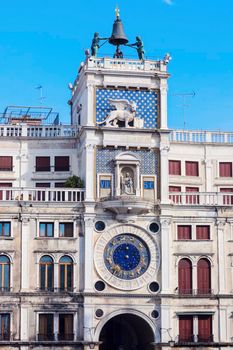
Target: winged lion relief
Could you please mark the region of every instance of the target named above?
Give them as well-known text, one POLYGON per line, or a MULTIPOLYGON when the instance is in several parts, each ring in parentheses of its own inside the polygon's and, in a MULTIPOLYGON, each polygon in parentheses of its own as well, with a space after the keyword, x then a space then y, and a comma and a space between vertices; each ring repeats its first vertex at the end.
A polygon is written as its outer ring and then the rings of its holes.
POLYGON ((143 126, 143 120, 138 118, 136 118, 136 111, 137 105, 134 101, 130 101, 126 99, 110 99, 108 100, 110 104, 110 105, 114 107, 116 109, 111 111, 107 117, 102 121, 96 123, 99 125, 105 124, 106 127, 119 127, 118 122, 124 122, 126 128, 134 127, 135 128, 142 128, 143 126), (133 122, 133 126, 128 125, 131 122, 133 122))

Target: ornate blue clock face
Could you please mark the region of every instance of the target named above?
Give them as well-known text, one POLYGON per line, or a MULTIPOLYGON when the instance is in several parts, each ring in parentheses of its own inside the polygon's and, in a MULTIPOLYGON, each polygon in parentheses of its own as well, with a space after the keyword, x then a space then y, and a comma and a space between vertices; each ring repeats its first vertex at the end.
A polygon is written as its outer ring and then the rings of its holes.
POLYGON ((129 280, 134 279, 142 275, 147 269, 149 265, 150 261, 150 253, 148 248, 146 244, 143 240, 136 236, 131 234, 120 234, 109 241, 105 248, 104 253, 104 258, 105 264, 107 268, 111 273, 117 277, 122 279, 129 280))

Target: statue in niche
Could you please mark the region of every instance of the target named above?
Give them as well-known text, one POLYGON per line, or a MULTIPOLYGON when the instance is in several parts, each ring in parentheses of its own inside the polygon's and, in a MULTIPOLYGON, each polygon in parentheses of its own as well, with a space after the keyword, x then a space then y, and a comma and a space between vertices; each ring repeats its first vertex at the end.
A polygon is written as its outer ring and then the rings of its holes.
POLYGON ((131 195, 135 193, 134 190, 134 183, 133 178, 129 172, 124 172, 121 178, 121 192, 122 194, 131 195))

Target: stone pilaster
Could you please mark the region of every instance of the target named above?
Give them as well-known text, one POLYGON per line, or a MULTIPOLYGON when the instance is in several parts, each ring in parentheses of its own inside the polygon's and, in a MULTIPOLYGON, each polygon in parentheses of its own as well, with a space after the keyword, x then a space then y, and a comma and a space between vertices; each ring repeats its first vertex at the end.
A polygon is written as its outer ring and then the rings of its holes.
POLYGON ((161 203, 164 204, 170 203, 169 202, 169 177, 168 172, 169 174, 168 163, 168 153, 170 148, 168 144, 161 144, 160 149, 160 173, 161 193, 161 203))
POLYGON ((20 219, 21 223, 21 291, 28 291, 29 289, 29 270, 30 262, 29 264, 30 259, 29 254, 29 236, 30 230, 29 226, 30 222, 30 218, 28 216, 22 215, 20 219))
POLYGON ((218 291, 221 295, 222 294, 226 293, 226 275, 225 277, 226 269, 225 258, 224 235, 225 221, 218 220, 216 221, 217 231, 217 237, 218 257, 218 291))
POLYGON ((161 270, 162 280, 161 293, 171 293, 171 288, 170 279, 171 275, 170 258, 171 253, 170 252, 170 244, 171 236, 170 238, 171 232, 170 230, 171 226, 171 222, 170 218, 162 218, 160 219, 161 227, 161 270))
POLYGON ((163 79, 161 79, 160 84, 160 129, 167 129, 167 78, 163 79))
POLYGON ((94 260, 93 255, 94 251, 93 247, 94 243, 93 235, 94 227, 94 217, 89 215, 84 217, 84 251, 85 249, 84 254, 85 259, 84 266, 84 288, 85 292, 92 291, 93 291, 93 286, 94 280, 93 281, 94 260))
POLYGON ((95 166, 96 162, 95 155, 95 145, 91 144, 87 144, 85 148, 86 150, 86 178, 85 184, 86 190, 86 201, 94 201, 95 197, 96 190, 95 181, 96 177, 95 166))

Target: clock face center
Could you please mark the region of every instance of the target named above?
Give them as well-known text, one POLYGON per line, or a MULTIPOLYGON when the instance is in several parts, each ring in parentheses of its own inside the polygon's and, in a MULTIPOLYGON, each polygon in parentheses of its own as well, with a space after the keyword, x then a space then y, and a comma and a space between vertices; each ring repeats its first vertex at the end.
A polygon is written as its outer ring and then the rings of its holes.
POLYGON ((107 268, 111 273, 119 278, 124 279, 133 279, 138 277, 142 275, 147 269, 149 265, 150 261, 150 253, 148 248, 145 242, 141 238, 136 236, 132 234, 120 234, 120 235, 113 237, 108 243, 105 248, 104 254, 104 258, 105 264, 107 268))

